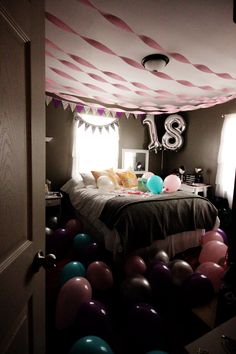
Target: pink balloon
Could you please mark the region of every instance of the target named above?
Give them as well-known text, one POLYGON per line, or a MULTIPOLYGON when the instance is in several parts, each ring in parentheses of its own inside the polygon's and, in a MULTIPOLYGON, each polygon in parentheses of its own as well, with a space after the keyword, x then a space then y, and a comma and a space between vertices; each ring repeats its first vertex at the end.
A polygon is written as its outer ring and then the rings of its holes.
POLYGON ((136 255, 131 255, 133 256, 128 257, 124 265, 124 270, 127 276, 133 276, 139 274, 144 274, 147 268, 145 263, 143 259, 140 257, 136 255))
POLYGON ((93 287, 100 290, 105 290, 111 288, 113 284, 113 276, 111 270, 107 265, 107 264, 101 261, 96 261, 91 263, 90 263, 89 267, 88 265, 86 276, 90 283, 92 287, 93 287))
POLYGON ((92 289, 90 284, 86 278, 80 277, 74 277, 67 281, 60 290, 58 295, 56 307, 56 328, 60 330, 64 329, 68 327, 73 324, 76 318, 79 307, 80 308, 81 304, 87 301, 90 301, 92 297, 92 289))
POLYGON ((142 179, 143 178, 147 179, 154 175, 152 172, 146 172, 142 175, 142 179))
POLYGON ((201 241, 201 242, 203 245, 210 241, 217 240, 215 241, 219 241, 223 243, 224 242, 223 238, 219 232, 214 230, 212 230, 207 232, 202 236, 201 241))
POLYGON ((224 269, 219 265, 213 262, 205 262, 201 264, 200 264, 195 271, 204 275, 210 280, 213 286, 215 291, 218 292, 220 288, 222 283, 222 279, 224 274, 224 269))
POLYGON ((168 175, 164 180, 164 188, 165 192, 175 192, 179 189, 181 185, 181 181, 179 177, 177 175, 171 174, 172 175, 168 175))
POLYGON ((210 241, 203 245, 202 249, 199 256, 199 262, 202 263, 207 262, 211 262, 218 263, 221 259, 226 257, 227 252, 228 248, 225 244, 219 241, 213 240, 214 241, 210 241))
POLYGON ((69 219, 65 225, 65 229, 67 230, 74 235, 75 235, 80 232, 81 232, 82 228, 82 223, 77 219, 70 219, 70 221, 69 219))

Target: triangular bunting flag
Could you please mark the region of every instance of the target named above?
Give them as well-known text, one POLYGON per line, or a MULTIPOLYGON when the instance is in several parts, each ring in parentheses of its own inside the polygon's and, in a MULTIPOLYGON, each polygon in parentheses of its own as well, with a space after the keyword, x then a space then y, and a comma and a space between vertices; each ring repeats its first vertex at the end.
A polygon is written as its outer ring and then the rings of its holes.
POLYGON ((45 99, 46 105, 50 105, 48 104, 52 101, 52 97, 48 96, 45 96, 45 99))
POLYGON ((70 101, 69 105, 71 109, 71 110, 73 113, 76 108, 76 104, 71 102, 70 101))
POLYGON ((84 122, 83 121, 79 119, 78 122, 78 128, 84 124, 84 122))
POLYGON ((99 116, 103 116, 105 111, 105 109, 103 108, 99 108, 97 109, 97 113, 99 116))
POLYGON ((123 112, 116 112, 116 116, 119 118, 121 118, 123 114, 123 112))
POLYGON ((97 115, 97 109, 93 107, 92 109, 91 107, 91 109, 93 115, 97 115))
POLYGON ((53 98, 52 101, 54 105, 55 108, 58 108, 61 103, 61 101, 57 99, 53 98))
POLYGON ((62 101, 62 104, 65 111, 69 105, 69 102, 65 101, 62 101))
POLYGON ((84 110, 84 106, 80 105, 76 105, 76 110, 79 114, 80 113, 84 110))
POLYGON ((113 114, 111 113, 113 112, 108 111, 110 110, 104 109, 104 114, 107 118, 108 117, 113 114))
POLYGON ((85 131, 89 128, 90 124, 86 123, 85 124, 85 131))
POLYGON ((86 114, 89 114, 90 112, 90 107, 86 106, 84 106, 84 110, 86 114))
POLYGON ((126 112, 124 113, 127 119, 129 119, 130 113, 128 112, 126 112))
POLYGON ((94 133, 96 129, 96 126, 92 126, 92 133, 94 133))

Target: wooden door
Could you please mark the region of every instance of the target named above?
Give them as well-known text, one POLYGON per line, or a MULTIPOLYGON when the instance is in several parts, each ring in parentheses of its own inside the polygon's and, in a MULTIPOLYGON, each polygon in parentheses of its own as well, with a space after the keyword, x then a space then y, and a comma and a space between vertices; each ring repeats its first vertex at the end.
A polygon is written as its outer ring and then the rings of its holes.
POLYGON ((31 266, 35 255, 38 250, 44 251, 44 239, 45 235, 44 217, 45 147, 45 118, 44 95, 44 2, 40 0, 23 0, 19 1, 5 0, 0 0, 0 353, 14 354, 45 353, 45 300, 44 296, 45 270, 41 268, 38 273, 33 273, 31 266))

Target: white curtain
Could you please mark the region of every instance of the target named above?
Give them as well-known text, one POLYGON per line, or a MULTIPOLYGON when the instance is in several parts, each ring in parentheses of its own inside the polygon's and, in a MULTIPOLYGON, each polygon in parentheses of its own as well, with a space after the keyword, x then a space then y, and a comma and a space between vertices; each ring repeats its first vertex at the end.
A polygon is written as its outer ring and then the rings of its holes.
POLYGON ((216 178, 216 195, 222 197, 227 198, 230 209, 232 206, 235 174, 236 164, 236 114, 229 114, 225 116, 223 126, 222 128, 220 146, 218 156, 218 162, 216 178))
MULTIPOLYGON (((78 126, 78 121, 74 122, 73 146, 73 150, 72 177, 76 178, 79 172, 87 172, 93 170, 100 170, 110 168, 116 169, 118 166, 119 138, 119 129, 117 125, 110 126, 106 128, 102 127, 98 128, 93 125, 86 126, 85 124, 78 126)), ((101 122, 101 117, 94 117, 93 122, 96 125, 96 118, 97 122, 101 122)))

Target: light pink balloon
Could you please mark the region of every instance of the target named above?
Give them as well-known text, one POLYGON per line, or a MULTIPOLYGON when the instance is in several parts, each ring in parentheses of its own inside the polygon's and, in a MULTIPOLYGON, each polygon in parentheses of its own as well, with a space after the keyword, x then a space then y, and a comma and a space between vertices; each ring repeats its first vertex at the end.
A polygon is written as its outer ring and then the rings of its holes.
POLYGON ((220 233, 214 230, 212 230, 207 232, 202 236, 201 241, 201 242, 203 245, 210 241, 217 240, 215 241, 219 241, 223 243, 224 243, 224 239, 223 238, 220 234, 220 233))
POLYGON ((199 262, 202 263, 207 262, 211 262, 218 263, 221 259, 226 257, 227 252, 228 248, 225 244, 219 241, 213 240, 214 241, 210 241, 203 245, 202 249, 199 256, 199 262))
POLYGON ((210 280, 216 292, 218 292, 220 288, 222 283, 222 279, 224 274, 224 268, 219 265, 213 262, 205 262, 201 264, 200 264, 195 271, 204 275, 210 280))
POLYGON ((124 265, 124 270, 127 276, 133 276, 139 274, 144 274, 147 268, 145 263, 143 259, 140 257, 136 255, 131 255, 133 256, 129 256, 124 265))
POLYGON ((90 301, 92 297, 92 289, 90 284, 86 278, 80 277, 74 277, 67 281, 60 290, 58 295, 56 307, 56 327, 59 331, 66 328, 73 324, 76 318, 78 310, 83 302, 90 301))
POLYGON ((143 178, 147 179, 154 175, 152 172, 146 172, 142 175, 142 179, 143 178))
POLYGON ((177 175, 171 174, 172 175, 168 175, 164 180, 164 188, 165 192, 175 192, 179 189, 181 185, 181 181, 179 177, 177 175))
POLYGON ((113 284, 113 276, 111 270, 106 263, 105 263, 101 261, 97 261, 90 263, 87 269, 86 276, 90 283, 92 287, 96 288, 94 289, 105 290, 111 288, 113 284))

